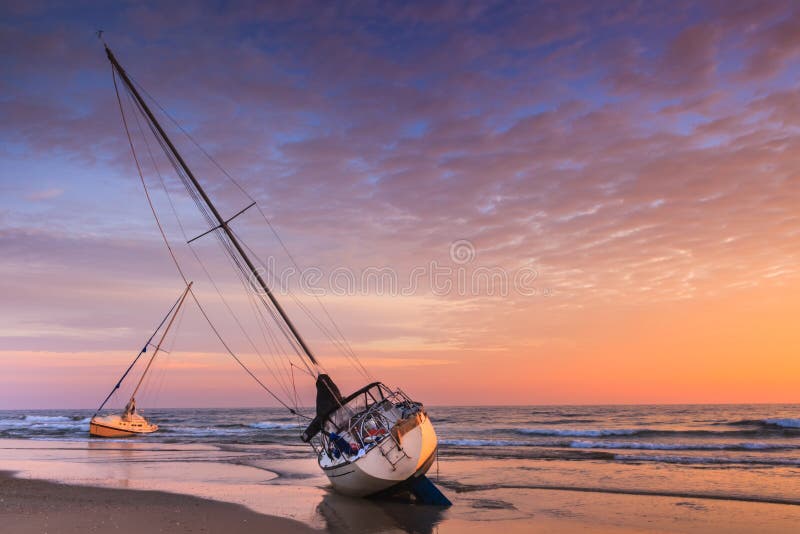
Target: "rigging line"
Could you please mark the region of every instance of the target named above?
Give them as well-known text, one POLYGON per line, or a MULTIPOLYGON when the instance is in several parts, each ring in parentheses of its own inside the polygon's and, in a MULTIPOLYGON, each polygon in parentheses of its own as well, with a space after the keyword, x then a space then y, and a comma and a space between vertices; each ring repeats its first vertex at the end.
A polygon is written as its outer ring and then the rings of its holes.
POLYGON ((124 127, 138 173, 149 205, 155 219, 158 228, 171 257, 182 279, 188 286, 188 281, 183 272, 161 224, 156 212, 146 184, 139 160, 136 153, 119 93, 116 78, 116 71, 112 65, 112 77, 116 95, 124 127))
POLYGON ((292 384, 293 391, 294 395, 294 405, 297 406, 299 405, 297 390, 295 383, 293 367, 290 367, 291 372, 292 384))
MULTIPOLYGON (((162 149, 171 161, 177 173, 184 183, 191 196, 195 197, 195 201, 202 214, 205 215, 210 225, 211 224, 210 217, 207 213, 204 206, 199 201, 199 199, 193 189, 189 187, 189 185, 184 176, 182 170, 166 148, 158 135, 156 134, 151 125, 151 130, 156 138, 158 139, 162 149)), ((228 254, 227 254, 230 259, 236 261, 237 259, 235 255, 231 249, 231 245, 224 239, 220 232, 215 232, 217 235, 222 246, 227 250, 228 254)), ((298 348, 291 343, 292 339, 284 329, 283 333, 296 353, 299 355, 298 348)), ((276 324, 280 327, 281 323, 275 314, 275 312, 270 309, 270 311, 276 324)), ((210 322, 209 317, 204 313, 212 329, 216 330, 214 326, 210 322)), ((238 262, 237 262, 239 270, 243 272, 244 267, 238 262)), ((265 306, 269 308, 269 304, 262 299, 265 306)), ((201 266, 205 269, 204 264, 200 261, 201 266)), ((245 365, 239 359, 240 365, 245 365)), ((253 375, 252 371, 248 370, 249 374, 253 375)), ((274 393, 268 392, 274 396, 274 393)), ((219 340, 223 342, 225 342, 221 339, 219 340)), ((232 353, 230 349, 227 350, 232 353)), ((234 357, 236 355, 230 354, 234 357)), ((195 253, 194 249, 191 250, 195 253)), ((286 396, 290 396, 290 394, 286 396)))
MULTIPOLYGON (((249 284, 245 276, 240 269, 236 273, 256 318, 257 323, 262 336, 266 344, 275 349, 275 354, 282 354, 287 364, 292 362, 284 352, 272 331, 272 326, 280 327, 280 323, 277 318, 274 312, 269 309, 268 303, 264 303, 264 305, 272 315, 272 321, 268 320, 264 315, 263 309, 258 304, 255 298, 253 286, 249 284), (266 334, 270 335, 267 341, 266 334)), ((296 347, 292 346, 296 356, 300 356, 296 347)), ((287 339, 291 347, 291 338, 287 339)), ((287 371, 287 378, 289 376, 287 371)))
MULTIPOLYGON (((366 369, 347 340, 322 300, 315 294, 312 295, 323 311, 344 345, 361 368, 362 372, 368 377, 371 377, 371 373, 366 369)), ((292 264, 298 272, 301 272, 299 265, 289 250, 287 246, 262 209, 256 202, 256 207, 267 225, 279 243, 284 252, 290 260, 292 264)), ((214 162, 222 172, 227 172, 215 162, 214 162)), ((230 179, 235 182, 232 176, 230 179)))
POLYGON ((289 375, 286 366, 293 365, 291 357, 281 348, 276 336, 272 330, 273 322, 268 320, 264 315, 262 310, 254 296, 248 293, 248 299, 251 303, 251 305, 256 312, 259 320, 258 322, 259 328, 266 342, 268 337, 270 346, 274 347, 275 359, 281 361, 282 367, 285 374, 289 375))
POLYGON ((99 413, 111 397, 120 387, 122 382, 137 362, 141 355, 145 353, 147 348, 155 337, 181 299, 179 298, 174 302, 172 306, 156 328, 142 349, 134 359, 120 378, 115 386, 93 415, 93 417, 99 413))
MULTIPOLYGON (((284 389, 284 391, 287 395, 287 398, 291 398, 292 394, 288 385, 289 376, 285 369, 282 369, 281 364, 273 354, 272 358, 275 365, 275 369, 266 361, 261 353, 256 351, 263 364, 278 381, 284 389), (286 374, 286 377, 281 376, 280 369, 286 374), (288 382, 282 382, 285 378, 288 382)), ((263 327, 262 322, 266 320, 261 316, 261 322, 259 319, 260 310, 252 298, 251 291, 247 283, 243 278, 241 273, 237 271, 237 277, 248 300, 248 304, 256 311, 255 318, 263 338, 267 342, 263 327)), ((273 348, 268 342, 267 346, 275 349, 274 355, 282 352, 277 341, 270 332, 270 336, 273 342, 273 348)))
POLYGON ((284 324, 278 317, 270 304, 264 299, 262 294, 252 281, 249 269, 246 269, 239 259, 231 252, 230 256, 234 261, 242 277, 247 281, 247 285, 251 286, 251 291, 256 294, 267 309, 278 327, 297 356, 302 358, 299 346, 295 343, 295 339, 289 332, 284 324))
POLYGON ((189 282, 181 297, 180 301, 177 308, 173 313, 163 332, 159 341, 153 353, 148 362, 138 383, 131 396, 131 401, 135 397, 159 351, 167 335, 179 312, 188 292, 191 288, 192 282, 189 282))
MULTIPOLYGON (((287 288, 281 288, 290 296, 306 315, 334 345, 348 360, 355 369, 368 379, 373 378, 369 372, 360 361, 349 346, 343 344, 347 340, 336 338, 328 329, 299 298, 287 288)), ((239 238, 242 243, 264 268, 268 270, 266 263, 240 238, 239 238)))
MULTIPOLYGON (((183 170, 178 164, 174 155, 167 148, 164 141, 154 128, 154 127, 148 116, 148 121, 151 131, 170 161, 183 184, 210 226, 214 225, 211 218, 206 209, 205 205, 200 200, 197 193, 191 185, 183 170)), ((299 358, 303 359, 300 353, 299 339, 297 339, 287 331, 288 325, 279 319, 272 307, 263 297, 256 287, 255 290, 264 305, 269 311, 278 327, 286 338, 288 343, 299 358)), ((241 260, 233 250, 232 245, 227 235, 219 228, 214 233, 225 248, 227 254, 236 264, 236 266, 249 281, 252 286, 252 281, 248 276, 248 270, 241 264, 241 260)), ((147 115, 136 100, 137 107, 142 114, 147 115)), ((128 94, 133 98, 129 89, 128 94)))
MULTIPOLYGON (((147 124, 153 136, 156 140, 185 188, 208 225, 213 227, 212 219, 205 206, 201 201, 197 192, 190 185, 187 177, 171 152, 148 118, 147 124)), ((126 87, 127 93, 134 106, 143 116, 148 117, 138 101, 134 97, 130 89, 126 87)), ((186 235, 184 230, 178 218, 179 225, 185 238, 186 235)))
MULTIPOLYGON (((271 343, 267 343, 276 349, 276 352, 281 352, 277 339, 273 333, 271 327, 274 323, 274 321, 270 321, 265 317, 261 306, 259 306, 253 294, 252 286, 248 284, 240 275, 239 279, 244 289, 255 315, 261 320, 256 322, 258 322, 259 328, 266 343, 265 331, 269 336, 271 343)), ((284 355, 288 363, 292 363, 288 356, 284 355)))
MULTIPOLYGON (((338 343, 342 345, 342 351, 347 356, 349 351, 349 356, 355 361, 354 366, 368 379, 374 380, 374 378, 361 361, 346 338, 335 320, 322 300, 318 295, 312 293, 312 295, 322 310, 338 336, 338 343)), ((277 240, 297 271, 301 272, 299 265, 281 237, 259 205, 256 202, 256 207, 267 225, 277 240)), ((332 341, 334 336, 326 334, 332 341)), ((309 309, 307 315, 314 314, 309 309)), ((253 252, 254 255, 261 261, 258 255, 253 252)), ((322 326, 318 327, 322 330, 322 326)))
MULTIPOLYGON (((283 292, 291 297, 296 303, 314 323, 334 344, 338 348, 344 352, 343 348, 337 345, 339 341, 333 337, 323 324, 322 324, 289 288, 280 284, 280 288, 283 292)), ((269 268, 247 244, 237 235, 239 240, 264 268, 273 278, 275 273, 271 272, 269 268)))
POLYGON ((254 380, 278 402, 285 408, 295 415, 298 415, 310 420, 311 418, 300 413, 292 408, 277 396, 243 363, 229 347, 221 336, 216 328, 210 320, 205 311, 201 306, 196 296, 193 291, 190 291, 194 300, 197 304, 199 309, 206 319, 213 331, 228 353, 254 380))
MULTIPOLYGON (((212 219, 194 189, 189 183, 182 169, 178 164, 171 152, 168 150, 160 136, 156 131, 151 123, 148 121, 151 132, 159 143, 163 151, 170 161, 174 169, 178 175, 187 191, 194 200, 196 205, 206 220, 209 226, 213 225, 212 219)), ((217 238, 230 260, 235 261, 235 268, 242 272, 243 276, 247 276, 247 271, 238 258, 224 233, 218 229, 215 233, 217 238)), ((286 330, 274 312, 270 310, 271 314, 289 343, 296 354, 300 357, 300 348, 294 344, 294 339, 286 330)), ((184 228, 174 210, 174 206, 165 185, 164 186, 166 191, 175 215, 185 239, 188 239, 184 228)), ((189 247, 198 262, 206 273, 209 279, 212 279, 205 266, 198 256, 194 248, 189 247)), ((235 314, 230 309, 218 288, 215 288, 231 314, 238 323, 239 321, 235 314)), ((144 115, 142 108, 128 90, 128 95, 142 114, 144 115)), ((269 307, 268 303, 264 300, 264 305, 269 307)), ((159 175, 163 184, 163 178, 159 175)), ((287 387, 287 395, 290 395, 287 387)))
MULTIPOLYGON (((267 363, 262 354, 255 345, 255 343, 246 331, 241 323, 222 295, 216 283, 212 279, 212 284, 220 296, 232 315, 258 356, 262 363, 267 369, 276 379, 286 394, 288 398, 291 398, 291 392, 287 383, 283 381, 284 379, 281 374, 277 369, 280 369, 276 361, 276 369, 267 363)), ((252 305, 250 292, 246 284, 241 278, 240 272, 236 269, 237 278, 242 285, 251 307, 252 305)), ((202 268, 206 271, 205 265, 201 262, 202 268)), ((275 347, 277 353, 279 350, 276 342, 275 347)), ((260 327, 260 323, 257 318, 260 327)))
MULTIPOLYGON (((202 202, 197 192, 191 186, 184 172, 169 149, 148 118, 147 124, 152 134, 175 171, 182 184, 193 201, 204 219, 209 226, 213 226, 211 215, 208 212, 206 207, 202 202)), ((128 95, 135 104, 141 114, 145 115, 144 111, 139 104, 134 98, 129 90, 128 95)), ((187 240, 186 234, 181 224, 182 233, 187 240)))
MULTIPOLYGON (((262 217, 296 269, 300 271, 299 265, 296 261, 286 245, 257 202, 241 184, 199 143, 181 125, 142 85, 128 74, 132 81, 193 144, 252 202, 254 202, 262 217)), ((349 343, 336 322, 322 301, 318 296, 314 295, 315 299, 323 310, 326 316, 360 368, 362 373, 368 378, 374 378, 372 375, 364 366, 349 343)))
MULTIPOLYGON (((282 291, 291 297, 306 314, 335 345, 343 352, 346 352, 342 347, 336 344, 341 342, 333 337, 326 327, 316 319, 311 312, 293 292, 288 287, 284 287, 281 283, 280 287, 282 291)), ((265 262, 237 235, 237 236, 247 249, 268 272, 269 272, 269 269, 265 262)), ((274 273, 270 273, 274 277, 274 273)))
MULTIPOLYGON (((294 368, 301 372, 310 376, 312 380, 316 378, 314 374, 307 371, 298 366, 291 362, 289 362, 292 373, 292 382, 294 387, 294 368)), ((299 397, 298 399, 296 388, 295 389, 295 402, 299 407, 299 397)))
MULTIPOLYGON (((280 286, 281 290, 292 298, 295 302, 324 334, 332 341, 337 348, 347 355, 345 349, 341 346, 341 342, 332 335, 327 329, 302 302, 288 287, 285 287, 281 284, 280 286)), ((238 238, 264 268, 266 271, 274 277, 274 273, 271 272, 265 262, 237 235, 238 238)))
MULTIPOLYGON (((261 301, 264 306, 269 312, 278 328, 284 335, 287 340, 291 344, 292 339, 281 322, 279 321, 275 311, 271 308, 261 292, 254 288, 253 292, 257 298, 261 301)), ((301 357, 293 343, 292 347, 300 360, 301 360, 311 374, 313 372, 305 358, 301 357)), ((317 362, 315 366, 327 372, 323 366, 317 362)))
MULTIPOLYGON (((314 316, 310 309, 301 304, 305 312, 323 332, 346 356, 350 356, 355 362, 353 365, 367 378, 372 378, 371 374, 364 366, 349 343, 323 302, 318 295, 312 293, 312 295, 324 313, 338 335, 336 339, 314 316)), ((299 265, 281 237, 257 202, 256 207, 267 225, 296 270, 302 272, 299 265)), ((266 265, 254 251, 248 247, 249 250, 266 269, 266 265)), ((214 162, 223 173, 227 173, 215 160, 214 162)), ((228 177, 236 183, 232 176, 228 177)))
MULTIPOLYGON (((249 269, 245 268, 235 254, 231 251, 229 255, 236 263, 242 277, 247 281, 247 285, 251 287, 251 293, 255 295, 262 303, 272 317, 274 323, 284 336, 290 346, 295 353, 304 363, 311 372, 309 365, 302 356, 299 345, 294 337, 290 333, 287 326, 279 318, 275 309, 270 305, 271 301, 266 300, 262 292, 254 283, 251 278, 249 269)), ((316 361, 316 366, 322 368, 322 366, 316 361)))
MULTIPOLYGON (((118 91, 117 92, 117 96, 125 127, 131 147, 142 184, 143 185, 148 202, 155 218, 163 239, 178 270, 182 278, 186 281, 186 278, 170 245, 153 205, 151 197, 142 173, 140 164, 136 155, 135 150, 128 128, 127 121, 125 117, 118 91)), ((231 354, 249 374, 255 378, 255 375, 228 349, 231 354)), ((216 330, 211 323, 210 319, 204 311, 202 313, 216 334, 216 330)), ((267 391, 277 399, 277 396, 271 391, 267 389, 267 391)), ((260 380, 256 379, 259 384, 266 389, 266 388, 260 380)), ((115 91, 117 88, 115 74, 114 76, 115 91)), ((193 293, 193 297, 198 304, 199 305, 196 298, 193 293)), ((128 91, 129 98, 133 96, 128 91)), ((165 154, 169 155, 169 152, 165 150, 165 154)), ((238 321, 234 314, 234 319, 238 321)), ((114 74, 113 68, 112 69, 112 74, 114 74)), ((176 165, 176 170, 179 170, 176 165)), ((162 149, 164 149, 163 144, 162 145, 162 149)), ((202 210, 201 210, 204 214, 206 213, 202 210)), ((216 335, 220 338, 219 334, 216 335)), ((219 341, 222 341, 221 337, 219 341)), ((157 140, 158 136, 156 136, 157 140)))
MULTIPOLYGON (((286 407, 288 406, 281 400, 258 379, 253 373, 233 352, 224 341, 219 333, 211 322, 210 318, 201 307, 201 311, 206 320, 209 324, 214 332, 225 347, 228 352, 245 370, 251 376, 256 379, 259 384, 263 388, 279 402, 286 407)), ((206 271, 207 275, 212 282, 212 285, 216 286, 212 279, 208 273, 202 261, 197 256, 196 258, 205 272, 206 271)), ((181 273, 181 277, 183 275, 179 265, 178 267, 177 261, 173 255, 173 260, 174 260, 178 269, 181 273)), ((158 217, 153 208, 151 203, 151 209, 153 210, 153 214, 158 221, 158 217)), ((194 294, 192 294, 193 297, 199 306, 200 306, 199 302, 194 294)), ((164 234, 162 228, 162 237, 166 240, 166 235, 164 234)), ((147 185, 143 182, 144 187, 147 192, 147 185)), ((179 168, 176 165, 175 170, 179 172, 179 168)), ((234 320, 238 321, 237 317, 234 314, 234 320)), ((148 200, 151 198, 148 192, 148 200)), ((168 156, 170 152, 165 151, 168 156)), ((223 298, 223 303, 227 304, 223 298)), ((287 394, 287 396, 291 397, 291 394, 287 394)), ((162 149, 164 148, 162 144, 162 149)), ((159 226, 160 228, 160 221, 159 226)))
MULTIPOLYGON (((134 114, 138 130, 143 140, 152 164, 158 178, 164 190, 172 212, 184 238, 186 237, 186 233, 180 219, 177 215, 177 211, 170 195, 165 181, 148 142, 146 136, 143 131, 137 114, 134 114)), ((136 105, 136 102, 129 91, 128 93, 129 98, 132 104, 136 105)), ((151 133, 155 134, 155 132, 151 128, 151 133)))
POLYGON ((253 297, 252 292, 246 281, 239 277, 240 282, 247 297, 248 302, 255 317, 257 325, 265 344, 271 351, 271 356, 275 364, 276 368, 281 369, 286 376, 287 381, 289 378, 289 373, 286 369, 286 364, 291 365, 291 361, 285 353, 274 335, 270 326, 272 323, 264 316, 261 308, 253 297), (284 361, 280 361, 282 356, 284 361))
POLYGON ((117 69, 120 75, 141 106, 150 121, 159 132, 197 191, 218 223, 218 227, 223 230, 241 259, 247 266, 276 309, 298 343, 302 348, 305 355, 314 365, 318 363, 312 352, 298 332, 290 319, 265 283, 238 241, 230 231, 227 224, 181 156, 139 93, 126 73, 118 63, 110 50, 106 49, 108 58, 117 69))
MULTIPOLYGON (((118 89, 115 70, 112 65, 112 78, 114 85, 115 91, 125 130, 141 182, 145 191, 145 194, 158 227, 166 246, 181 277, 188 287, 189 283, 182 270, 170 245, 154 207, 141 168, 130 133, 118 89)), ((310 419, 311 418, 300 413, 292 408, 281 399, 264 384, 235 354, 230 348, 212 322, 193 291, 188 290, 201 313, 218 339, 232 358, 270 395, 280 404, 292 413, 310 419)))
MULTIPOLYGON (((232 249, 231 245, 227 240, 223 232, 216 230, 215 235, 219 244, 223 249, 228 259, 234 266, 234 270, 240 278, 248 276, 248 272, 232 249)), ((286 328, 268 302, 262 298, 262 303, 267 309, 271 316, 274 323, 279 329, 283 335, 292 351, 302 360, 307 364, 303 359, 300 353, 300 349, 297 345, 293 337, 287 332, 286 328)), ((184 185, 191 195, 193 192, 193 188, 191 188, 187 181, 184 181, 184 185)), ((204 213, 205 207, 199 201, 199 199, 195 199, 198 207, 204 213)), ((178 173, 182 176, 182 170, 178 167, 176 162, 173 161, 173 166, 178 173)), ((196 255, 195 249, 190 246, 192 253, 196 255)), ((162 149, 169 155, 165 148, 162 142, 162 149)), ((198 259, 201 265, 206 270, 204 264, 198 259)), ((214 224, 209 221, 209 225, 214 224)), ((246 285, 252 285, 252 281, 251 283, 246 285)))
MULTIPOLYGON (((261 353, 249 335, 239 319, 225 298, 208 270, 193 247, 188 245, 192 253, 214 288, 225 307, 238 326, 242 333, 267 369, 272 374, 278 377, 278 383, 289 399, 292 395, 287 383, 283 382, 279 374, 266 363, 261 353)), ((185 240, 187 237, 185 230, 179 218, 170 194, 146 137, 143 132, 141 126, 138 116, 134 114, 139 132, 143 139, 155 171, 167 197, 171 209, 185 240)))
MULTIPOLYGON (((297 262, 285 243, 269 220, 269 219, 258 204, 255 205, 257 209, 286 254, 289 258, 295 268, 300 272, 300 268, 297 262)), ((340 337, 342 341, 353 355, 353 356, 357 358, 352 348, 346 338, 322 301, 317 295, 313 295, 323 310, 326 316, 340 337)))
POLYGON ((315 378, 317 377, 313 374, 308 373, 307 371, 303 369, 296 365, 292 364, 291 364, 294 368, 298 369, 298 370, 307 374, 313 378, 315 378))
POLYGON ((164 107, 135 79, 129 74, 128 76, 133 82, 163 113, 193 144, 224 174, 250 201, 255 202, 255 200, 217 161, 217 160, 200 145, 189 132, 184 129, 177 120, 172 117, 164 107))
POLYGON ((173 328, 173 334, 168 341, 169 347, 168 351, 162 348, 161 352, 166 354, 160 358, 161 364, 148 379, 150 383, 147 387, 147 394, 152 396, 152 400, 147 403, 154 408, 159 404, 165 381, 166 375, 172 361, 171 355, 178 337, 186 309, 185 307, 181 307, 178 311, 175 325, 173 328))
POLYGON ((290 293, 291 297, 310 319, 333 344, 348 360, 349 363, 354 366, 355 369, 360 372, 366 377, 368 377, 366 370, 358 368, 358 362, 353 360, 353 355, 348 352, 340 340, 335 337, 327 328, 324 324, 317 319, 306 305, 296 296, 290 293))

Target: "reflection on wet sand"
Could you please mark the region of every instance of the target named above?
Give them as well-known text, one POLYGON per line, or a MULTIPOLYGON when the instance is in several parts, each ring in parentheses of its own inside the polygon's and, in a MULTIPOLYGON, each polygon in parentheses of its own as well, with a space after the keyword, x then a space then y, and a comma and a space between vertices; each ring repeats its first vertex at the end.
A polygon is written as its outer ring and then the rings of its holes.
POLYGON ((96 452, 101 453, 110 449, 114 451, 114 462, 118 463, 114 473, 116 481, 116 487, 126 489, 135 489, 130 481, 135 480, 136 471, 133 468, 132 462, 136 460, 137 453, 141 445, 137 449, 137 444, 131 441, 110 443, 95 439, 90 439, 87 443, 87 461, 96 461, 96 452))
POLYGON ((440 507, 412 504, 410 500, 399 497, 395 499, 358 499, 339 495, 329 490, 323 497, 316 510, 325 521, 329 532, 362 534, 378 532, 397 531, 419 534, 431 534, 439 523, 446 518, 448 509, 440 507))

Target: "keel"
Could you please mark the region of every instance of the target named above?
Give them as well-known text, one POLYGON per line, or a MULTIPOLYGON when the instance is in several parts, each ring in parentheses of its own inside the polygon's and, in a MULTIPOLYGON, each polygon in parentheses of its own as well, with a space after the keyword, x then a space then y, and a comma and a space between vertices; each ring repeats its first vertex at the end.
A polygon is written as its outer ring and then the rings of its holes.
POLYGON ((409 488, 411 492, 417 499, 420 503, 429 505, 447 507, 452 506, 451 502, 430 479, 423 475, 410 481, 409 488))

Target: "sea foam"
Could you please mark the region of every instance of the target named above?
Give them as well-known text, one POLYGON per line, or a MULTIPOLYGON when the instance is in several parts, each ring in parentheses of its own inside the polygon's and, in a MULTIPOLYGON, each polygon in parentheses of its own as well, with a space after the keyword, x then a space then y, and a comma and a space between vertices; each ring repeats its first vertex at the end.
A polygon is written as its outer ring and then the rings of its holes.
POLYGON ((752 465, 793 466, 800 466, 800 459, 792 458, 780 458, 766 457, 762 458, 742 457, 724 457, 690 456, 652 455, 629 455, 619 454, 614 456, 615 460, 622 461, 645 462, 655 462, 679 464, 698 464, 731 465, 741 464, 752 465))
POLYGON ((770 418, 763 421, 763 422, 769 425, 772 425, 784 428, 795 428, 800 429, 800 418, 770 418))
POLYGON ((31 415, 27 415, 23 418, 25 422, 34 423, 42 423, 65 422, 70 422, 74 420, 71 417, 63 416, 49 416, 31 415))
POLYGON ((529 444, 516 442, 508 440, 493 440, 471 439, 444 439, 439 440, 439 444, 443 445, 473 447, 492 447, 515 446, 525 446, 529 444))
POLYGON ((268 421, 258 422, 247 425, 252 428, 264 430, 284 430, 300 428, 300 425, 293 423, 282 423, 268 421))
POLYGON ((569 437, 591 437, 614 436, 625 436, 634 435, 643 432, 642 430, 628 429, 557 429, 535 428, 522 428, 514 430, 515 432, 526 435, 556 436, 569 437))
POLYGON ((569 446, 573 448, 600 449, 623 449, 646 450, 766 450, 795 449, 800 447, 796 445, 776 443, 775 444, 761 443, 731 443, 727 444, 717 443, 669 443, 635 442, 591 441, 580 440, 570 442, 569 446))

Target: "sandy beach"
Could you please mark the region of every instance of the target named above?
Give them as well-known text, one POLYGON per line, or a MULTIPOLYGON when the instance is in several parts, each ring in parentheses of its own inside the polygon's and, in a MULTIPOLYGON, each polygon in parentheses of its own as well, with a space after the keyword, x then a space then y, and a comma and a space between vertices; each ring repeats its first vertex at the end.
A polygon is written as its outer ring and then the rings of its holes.
POLYGON ((11 473, 0 472, 0 510, 2 514, 2 531, 20 534, 106 532, 132 534, 144 531, 179 533, 214 532, 260 533, 267 532, 307 533, 316 531, 295 520, 256 513, 240 505, 206 500, 191 496, 152 491, 136 491, 116 489, 74 486, 32 479, 14 478, 11 473))
MULTIPOLYGON (((141 532, 142 524, 130 519, 146 517, 146 528, 152 532, 342 532, 477 533, 570 532, 611 533, 656 532, 701 533, 792 532, 800 520, 800 505, 760 502, 758 497, 711 492, 710 485, 692 488, 689 480, 681 493, 651 485, 651 491, 614 489, 610 487, 533 487, 546 479, 550 471, 570 468, 553 459, 519 464, 518 460, 442 459, 439 483, 454 503, 450 509, 411 505, 406 502, 353 499, 334 494, 308 455, 286 453, 286 449, 136 442, 42 441, 0 439, 0 514, 3 518, 3 532, 141 532), (474 484, 479 475, 499 480, 496 484, 474 484), (514 483, 514 471, 528 483, 514 483)), ((598 467, 589 462, 574 462, 586 473, 598 467)), ((598 481, 613 475, 597 473, 598 481)))
MULTIPOLYGON (((0 472, 0 508, 3 520, 3 531, 22 534, 104 532, 139 533, 145 525, 147 532, 196 533, 252 533, 275 532, 287 533, 334 532, 506 532, 511 534, 529 532, 651 533, 656 532, 708 533, 791 532, 800 520, 800 507, 793 506, 651 496, 634 496, 542 490, 526 492, 530 497, 530 510, 516 510, 517 514, 526 514, 527 518, 472 521, 469 517, 442 521, 447 513, 398 503, 375 503, 332 496, 321 505, 321 513, 326 514, 327 525, 319 530, 292 519, 262 514, 239 505, 166 492, 88 487, 15 477, 9 472, 0 472)), ((493 505, 502 510, 502 502, 493 505)))

